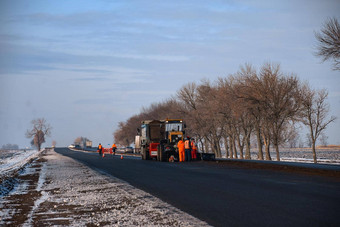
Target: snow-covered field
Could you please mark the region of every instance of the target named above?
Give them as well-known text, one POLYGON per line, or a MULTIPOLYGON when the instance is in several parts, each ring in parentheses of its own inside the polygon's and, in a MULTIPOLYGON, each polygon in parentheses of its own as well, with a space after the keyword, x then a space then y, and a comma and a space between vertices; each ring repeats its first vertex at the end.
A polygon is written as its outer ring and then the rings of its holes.
POLYGON ((39 154, 40 153, 36 150, 3 150, 5 151, 0 151, 0 176, 8 175, 24 166, 27 163, 32 159, 36 158, 39 154))
MULTIPOLYGON (((285 162, 296 162, 309 163, 313 163, 313 156, 311 148, 280 148, 280 157, 281 161, 285 162)), ((316 149, 317 161, 321 164, 333 164, 340 165, 340 149, 316 149)), ((251 152, 251 157, 253 160, 257 160, 258 155, 258 151, 256 149, 252 149, 251 152)), ((273 161, 276 161, 276 154, 273 148, 270 153, 271 157, 273 161)), ((222 151, 222 157, 225 158, 226 156, 225 151, 222 151)), ((263 151, 263 154, 265 158, 265 151, 263 151)))
POLYGON ((43 226, 49 225, 86 226, 208 226, 207 223, 187 214, 176 208, 145 192, 135 188, 127 183, 113 177, 100 174, 77 162, 72 159, 58 154, 51 150, 42 154, 42 157, 38 159, 28 166, 25 171, 20 177, 21 184, 8 195, 0 198, 0 226, 4 225, 43 226))

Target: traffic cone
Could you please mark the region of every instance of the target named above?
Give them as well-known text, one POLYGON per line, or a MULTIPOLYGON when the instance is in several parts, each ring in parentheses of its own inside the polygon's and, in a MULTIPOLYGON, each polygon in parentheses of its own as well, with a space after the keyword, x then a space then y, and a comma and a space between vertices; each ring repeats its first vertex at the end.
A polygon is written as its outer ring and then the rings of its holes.
POLYGON ((123 155, 121 155, 121 161, 123 159, 123 155))

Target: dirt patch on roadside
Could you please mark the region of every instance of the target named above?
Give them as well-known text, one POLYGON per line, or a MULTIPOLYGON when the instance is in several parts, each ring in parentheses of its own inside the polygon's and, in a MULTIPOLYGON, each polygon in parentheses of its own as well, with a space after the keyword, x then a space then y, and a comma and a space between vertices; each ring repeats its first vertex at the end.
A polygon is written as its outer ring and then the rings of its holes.
POLYGON ((1 212, 2 222, 7 225, 18 226, 24 224, 27 219, 27 217, 31 211, 34 204, 37 199, 40 198, 41 194, 40 192, 35 190, 38 183, 41 169, 41 164, 42 160, 36 159, 32 163, 28 164, 23 168, 14 174, 13 178, 9 178, 4 181, 11 181, 11 183, 5 187, 9 190, 7 194, 3 195, 4 196, 1 200, 1 212), (15 188, 16 193, 9 193, 15 188))
POLYGON ((206 162, 206 163, 215 165, 226 166, 232 166, 237 168, 241 168, 266 170, 278 171, 283 172, 303 174, 307 175, 311 175, 327 177, 340 181, 340 171, 336 170, 329 169, 309 168, 301 166, 295 165, 297 166, 285 165, 284 163, 280 164, 274 164, 262 162, 258 162, 233 160, 222 160, 224 161, 220 161, 206 162))

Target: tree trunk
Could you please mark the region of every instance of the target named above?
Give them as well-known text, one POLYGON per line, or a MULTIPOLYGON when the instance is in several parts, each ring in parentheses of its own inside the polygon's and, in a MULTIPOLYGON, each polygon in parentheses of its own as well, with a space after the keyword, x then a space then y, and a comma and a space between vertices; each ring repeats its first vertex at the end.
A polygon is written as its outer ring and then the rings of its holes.
POLYGON ((213 140, 212 140, 214 144, 213 143, 215 151, 216 153, 215 152, 216 157, 221 158, 221 152, 220 141, 219 137, 215 134, 214 136, 213 134, 213 140))
POLYGON ((209 143, 207 139, 205 138, 204 137, 205 144, 204 145, 205 149, 205 153, 209 153, 209 143))
POLYGON ((232 141, 233 145, 234 157, 236 160, 238 158, 237 154, 237 150, 235 141, 235 137, 233 135, 232 141))
POLYGON ((273 160, 271 159, 270 150, 270 139, 268 135, 267 137, 264 133, 262 136, 263 136, 263 139, 265 147, 266 160, 273 160))
POLYGON ((270 150, 270 144, 268 141, 265 146, 266 158, 266 160, 273 160, 271 159, 270 150))
POLYGON ((243 150, 244 145, 242 144, 241 143, 240 135, 237 135, 237 141, 239 149, 240 155, 240 159, 244 159, 243 150))
POLYGON ((216 140, 215 138, 213 141, 213 149, 216 156, 216 157, 220 158, 221 154, 219 147, 219 144, 216 140))
POLYGON ((277 157, 277 161, 280 161, 279 148, 278 144, 275 144, 276 155, 277 157))
POLYGON ((226 158, 230 157, 229 156, 229 151, 228 138, 226 137, 224 137, 224 143, 226 151, 226 158))
POLYGON ((262 145, 261 136, 260 129, 257 125, 255 130, 256 132, 256 133, 258 148, 258 160, 263 160, 263 156, 262 145))
POLYGON ((216 145, 217 147, 218 157, 221 158, 222 156, 221 150, 220 141, 217 141, 216 145))
POLYGON ((230 154, 229 158, 231 158, 232 160, 233 156, 233 152, 234 150, 232 141, 232 137, 230 135, 229 138, 229 142, 228 140, 230 149, 230 154))
POLYGON ((313 140, 312 143, 312 147, 313 159, 314 163, 317 163, 316 148, 315 149, 316 140, 313 140))
POLYGON ((246 147, 246 150, 245 159, 251 159, 250 148, 250 135, 251 134, 247 135, 245 143, 246 147))
POLYGON ((201 150, 204 154, 204 145, 202 144, 204 144, 201 138, 199 138, 199 142, 198 149, 202 149, 201 150))
POLYGON ((209 142, 210 147, 212 151, 212 154, 213 152, 216 156, 217 154, 215 144, 213 142, 209 142))

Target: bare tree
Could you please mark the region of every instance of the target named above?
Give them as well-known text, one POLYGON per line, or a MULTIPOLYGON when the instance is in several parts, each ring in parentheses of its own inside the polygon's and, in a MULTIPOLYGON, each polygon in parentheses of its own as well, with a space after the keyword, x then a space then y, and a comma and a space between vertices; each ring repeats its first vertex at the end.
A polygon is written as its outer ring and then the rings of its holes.
POLYGON ((255 71, 256 70, 251 69, 251 66, 247 65, 241 70, 245 72, 249 71, 249 73, 244 73, 240 74, 245 78, 241 86, 239 97, 247 103, 249 113, 253 116, 255 131, 258 139, 259 155, 259 159, 263 159, 262 146, 262 142, 265 144, 266 160, 271 160, 270 153, 270 148, 271 142, 274 146, 276 151, 277 160, 280 161, 279 150, 279 145, 285 142, 285 134, 286 126, 297 114, 300 108, 299 101, 299 80, 294 76, 285 75, 280 71, 280 66, 267 63, 263 65, 258 76, 255 71))
POLYGON ((328 140, 327 142, 328 138, 328 137, 325 133, 321 133, 320 140, 321 145, 323 146, 327 146, 328 144, 328 140))
POLYGON ((220 102, 224 103, 228 103, 224 109, 224 115, 228 118, 226 118, 228 126, 229 140, 231 140, 231 147, 234 151, 234 156, 237 157, 236 147, 233 142, 235 139, 240 155, 238 156, 242 159, 250 159, 250 140, 251 134, 253 130, 254 120, 250 111, 248 103, 244 101, 241 97, 244 93, 243 90, 246 77, 253 73, 251 66, 246 65, 246 67, 241 67, 239 72, 233 76, 229 76, 226 80, 219 78, 219 85, 221 90, 225 93, 226 97, 220 102), (246 148, 245 157, 243 151, 245 147, 246 148))
POLYGON ((298 143, 300 139, 299 132, 298 134, 297 130, 294 125, 288 125, 288 128, 287 128, 285 137, 287 138, 287 144, 289 148, 294 148, 298 147, 298 143))
POLYGON ((314 163, 317 163, 317 159, 316 152, 315 148, 317 139, 330 123, 336 120, 336 116, 331 116, 328 120, 327 117, 329 110, 329 105, 325 102, 328 95, 328 92, 324 89, 316 91, 311 89, 308 85, 303 85, 302 91, 304 95, 304 99, 302 100, 303 108, 302 122, 309 128, 309 136, 312 147, 313 157, 314 163))
POLYGON ((140 128, 142 120, 157 120, 161 119, 172 118, 176 119, 179 118, 184 118, 180 112, 180 107, 177 101, 171 98, 163 102, 150 104, 150 107, 144 108, 142 109, 140 114, 134 115, 124 122, 118 122, 118 128, 113 134, 114 140, 116 144, 124 146, 128 146, 134 142, 135 136, 137 133, 137 128, 140 128))
POLYGON ((26 136, 27 138, 31 138, 33 137, 32 143, 37 147, 39 151, 41 150, 41 146, 45 141, 45 136, 50 136, 52 127, 48 124, 44 118, 39 118, 31 121, 33 128, 34 129, 28 130, 27 129, 26 136))
POLYGON ((218 107, 213 112, 218 114, 218 116, 221 120, 221 127, 223 124, 223 132, 225 146, 231 150, 227 152, 229 158, 238 158, 237 149, 236 143, 239 146, 240 158, 243 158, 243 153, 244 141, 245 137, 241 133, 241 115, 237 109, 239 102, 237 102, 235 94, 235 87, 237 83, 234 75, 230 75, 226 78, 219 78, 217 86, 217 94, 214 100, 218 102, 213 106, 218 107))
POLYGON ((307 133, 306 136, 306 146, 310 148, 311 148, 313 144, 310 133, 307 133))
POLYGON ((338 21, 335 17, 327 20, 320 32, 316 33, 315 32, 315 36, 318 41, 318 50, 315 55, 322 57, 324 62, 325 61, 331 59, 334 61, 333 64, 333 69, 336 70, 340 70, 340 26, 338 21))
MULTIPOLYGON (((257 139, 258 153, 258 159, 263 161, 263 142, 262 137, 264 132, 263 129, 264 120, 263 118, 264 114, 264 110, 261 105, 261 91, 258 90, 259 86, 260 80, 254 67, 249 64, 245 64, 245 66, 241 66, 239 71, 237 74, 239 78, 239 82, 235 89, 237 90, 236 95, 239 102, 243 103, 245 110, 250 121, 254 127, 254 131, 257 139)), ((266 159, 270 159, 268 156, 268 154, 266 159)), ((247 155, 248 151, 246 151, 246 157, 247 155)), ((246 144, 249 143, 249 139, 246 144)))
POLYGON ((4 150, 18 150, 19 148, 20 147, 16 144, 5 144, 7 145, 2 145, 1 149, 4 150))
POLYGON ((284 132, 288 123, 296 119, 301 108, 300 101, 300 88, 299 81, 296 76, 290 75, 284 75, 281 71, 279 65, 268 64, 263 65, 260 74, 261 83, 259 89, 262 93, 262 97, 261 102, 265 110, 265 119, 268 124, 268 127, 270 131, 270 136, 276 151, 276 157, 277 161, 280 161, 279 149, 279 145, 283 144, 286 140, 284 132))
POLYGON ((76 145, 80 145, 81 141, 82 143, 83 137, 77 137, 74 141, 75 146, 76 145))
POLYGON ((298 142, 298 146, 299 148, 303 148, 304 147, 304 143, 302 139, 300 138, 298 142))

